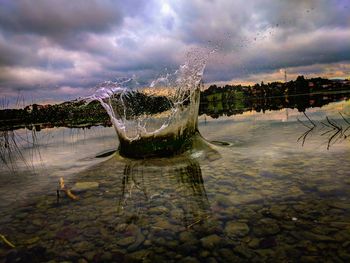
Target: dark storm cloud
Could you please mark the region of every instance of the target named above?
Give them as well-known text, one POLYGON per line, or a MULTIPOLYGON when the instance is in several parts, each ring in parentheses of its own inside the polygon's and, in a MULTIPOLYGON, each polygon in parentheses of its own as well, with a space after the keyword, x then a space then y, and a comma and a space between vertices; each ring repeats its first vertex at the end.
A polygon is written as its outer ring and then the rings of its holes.
POLYGON ((13 37, 14 36, 7 36, 6 38, 0 34, 0 66, 11 66, 34 67, 45 68, 49 67, 52 69, 73 68, 73 62, 64 57, 58 57, 54 59, 51 59, 47 56, 40 54, 40 49, 37 47, 42 45, 38 38, 29 35, 29 36, 18 35, 13 37), (25 45, 22 43, 26 43, 25 45))
POLYGON ((186 51, 198 47, 217 48, 218 52, 209 60, 204 77, 207 82, 224 81, 267 73, 275 72, 282 68, 307 68, 307 72, 313 72, 312 64, 318 70, 329 63, 350 63, 350 5, 347 0, 296 0, 292 1, 264 0, 249 1, 245 0, 208 0, 176 1, 162 0, 158 1, 66 0, 20 0, 16 1, 4 0, 0 2, 0 94, 8 94, 17 89, 35 91, 45 97, 52 91, 52 97, 59 97, 66 93, 71 95, 81 93, 82 95, 102 81, 133 75, 146 81, 156 77, 167 69, 172 70, 185 61, 186 51))
POLYGON ((108 30, 110 27, 122 24, 122 15, 118 6, 113 5, 113 1, 107 1, 63 0, 59 1, 49 0, 38 0, 34 1, 24 0, 16 1, 5 1, 0 10, 0 23, 3 30, 14 33, 30 33, 48 36, 64 35, 84 31, 100 32, 108 30))
POLYGON ((209 41, 218 43, 220 52, 225 55, 217 64, 209 65, 206 71, 205 79, 209 81, 222 80, 229 80, 236 77, 283 68, 322 63, 330 63, 350 60, 350 33, 349 29, 350 19, 349 10, 346 1, 325 1, 321 0, 299 1, 234 1, 218 1, 212 2, 193 1, 188 6, 188 10, 183 9, 185 15, 182 21, 182 36, 185 42, 205 45, 209 41))
POLYGON ((269 72, 283 68, 296 67, 307 65, 335 63, 337 62, 350 61, 350 31, 340 29, 331 31, 324 29, 309 33, 295 35, 292 41, 287 40, 283 42, 271 40, 266 42, 256 43, 246 51, 242 50, 221 60, 221 64, 208 65, 206 80, 212 82, 218 79, 222 81, 227 81, 233 78, 241 78, 245 76, 262 72, 269 72))

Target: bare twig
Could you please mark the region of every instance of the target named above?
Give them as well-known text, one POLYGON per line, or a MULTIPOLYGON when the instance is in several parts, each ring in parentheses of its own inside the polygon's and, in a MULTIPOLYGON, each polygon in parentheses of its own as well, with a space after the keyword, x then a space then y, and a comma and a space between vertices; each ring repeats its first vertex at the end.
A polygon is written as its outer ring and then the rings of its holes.
POLYGON ((339 112, 339 113, 345 122, 350 125, 350 122, 346 119, 345 118, 341 112, 339 112))
MULTIPOLYGON (((327 116, 326 117, 326 121, 320 122, 322 125, 320 131, 320 132, 322 132, 321 137, 327 135, 328 139, 327 148, 327 150, 329 150, 331 146, 341 139, 347 139, 350 134, 345 133, 350 130, 350 121, 345 118, 343 114, 340 111, 339 113, 345 123, 344 127, 344 123, 331 119, 327 116), (327 130, 323 131, 322 131, 324 127, 327 130)), ((297 120, 304 126, 308 128, 308 130, 299 137, 297 141, 299 142, 301 139, 303 147, 308 136, 317 126, 315 122, 314 122, 304 113, 305 116, 312 125, 312 128, 311 126, 306 124, 302 121, 298 119, 297 120)))
POLYGON ((4 235, 0 234, 0 239, 4 241, 3 242, 7 245, 12 248, 15 248, 15 245, 7 239, 4 235))

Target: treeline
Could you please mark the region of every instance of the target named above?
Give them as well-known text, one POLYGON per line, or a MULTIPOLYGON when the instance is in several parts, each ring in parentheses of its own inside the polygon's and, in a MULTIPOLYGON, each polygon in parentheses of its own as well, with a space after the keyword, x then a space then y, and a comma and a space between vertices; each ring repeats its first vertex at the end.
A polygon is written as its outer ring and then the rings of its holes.
POLYGON ((343 100, 348 98, 350 93, 350 82, 347 80, 332 80, 320 78, 305 79, 303 76, 299 76, 295 81, 291 81, 284 83, 278 82, 255 84, 254 86, 228 85, 221 87, 214 85, 211 86, 201 94, 201 99, 200 114, 205 114, 215 118, 224 115, 231 116, 229 115, 240 114, 246 111, 251 111, 264 112, 268 110, 277 110, 285 108, 297 109, 302 112, 311 107, 320 107, 331 102, 343 100))
POLYGON ((85 101, 75 100, 73 101, 65 102, 60 104, 48 105, 50 104, 45 105, 33 104, 21 109, 8 109, 0 110, 0 129, 4 130, 8 129, 25 127, 30 128, 34 126, 37 130, 41 128, 46 128, 58 126, 71 127, 99 125, 110 126, 111 124, 108 115, 98 101, 94 101, 88 104, 85 101), (41 125, 34 125, 39 124, 41 125))
MULTIPOLYGON (((55 127, 55 126, 74 127, 84 126, 84 127, 100 125, 107 126, 111 126, 112 124, 107 113, 98 101, 94 101, 87 103, 83 100, 75 100, 62 103, 61 104, 47 105, 32 104, 22 109, 8 109, 0 110, 0 130, 4 130, 16 128, 24 128, 24 127, 37 129, 55 127)), ((137 116, 143 114, 152 114, 164 111, 172 107, 171 103, 166 97, 162 96, 155 97, 136 92, 132 93, 129 93, 128 96, 123 97, 123 102, 128 110, 125 113, 127 117, 137 116)), ((113 107, 124 107, 119 103, 115 103, 113 107)), ((117 97, 115 101, 120 101, 117 97)))
MULTIPOLYGON (((213 85, 201 93, 201 101, 199 114, 205 114, 215 118, 224 115, 228 116, 242 113, 246 111, 255 111, 278 110, 284 108, 295 108, 302 112, 311 107, 320 107, 331 102, 347 99, 350 95, 350 85, 348 80, 342 81, 337 81, 320 78, 305 79, 302 75, 295 80, 284 83, 278 82, 255 84, 254 86, 228 85, 221 87, 213 85)), ((27 106, 22 109, 8 109, 0 110, 0 130, 28 127, 38 129, 46 127, 62 126, 69 127, 90 126, 97 125, 112 126, 108 115, 98 101, 94 101, 88 104, 82 100, 75 100, 53 105, 41 105, 35 104, 27 106)), ((151 98, 136 92, 135 94, 124 101, 132 111, 127 113, 129 115, 136 115, 146 113, 154 113, 165 110, 172 106, 166 98, 161 96, 151 98)))

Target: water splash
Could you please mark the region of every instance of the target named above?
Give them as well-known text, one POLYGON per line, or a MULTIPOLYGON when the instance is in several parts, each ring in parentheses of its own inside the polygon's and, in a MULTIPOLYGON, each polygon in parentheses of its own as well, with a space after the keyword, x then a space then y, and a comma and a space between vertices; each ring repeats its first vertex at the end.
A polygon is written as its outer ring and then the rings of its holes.
POLYGON ((108 81, 100 84, 96 92, 91 96, 87 98, 87 101, 98 100, 108 113, 118 135, 120 142, 120 153, 124 155, 138 158, 157 155, 171 155, 182 151, 189 142, 191 137, 197 132, 197 121, 200 95, 200 91, 202 84, 202 78, 206 63, 209 56, 212 51, 202 50, 193 50, 187 54, 186 63, 173 73, 165 75, 153 81, 148 85, 143 85, 137 82, 134 78, 126 79, 122 79, 115 82, 108 81))

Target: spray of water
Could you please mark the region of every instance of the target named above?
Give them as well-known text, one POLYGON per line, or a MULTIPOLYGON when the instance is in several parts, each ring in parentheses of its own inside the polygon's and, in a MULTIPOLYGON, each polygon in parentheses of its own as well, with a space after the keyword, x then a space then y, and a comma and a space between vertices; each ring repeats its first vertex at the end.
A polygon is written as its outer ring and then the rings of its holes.
POLYGON ((182 65, 173 73, 165 75, 153 81, 148 85, 141 85, 134 79, 124 79, 114 82, 105 82, 101 84, 93 95, 87 98, 87 101, 98 100, 108 113, 118 135, 120 142, 120 152, 125 155, 135 157, 142 157, 155 155, 172 154, 180 151, 192 135, 193 136, 197 131, 197 122, 201 82, 204 70, 208 57, 212 51, 202 50, 193 50, 187 54, 186 63, 182 65))

